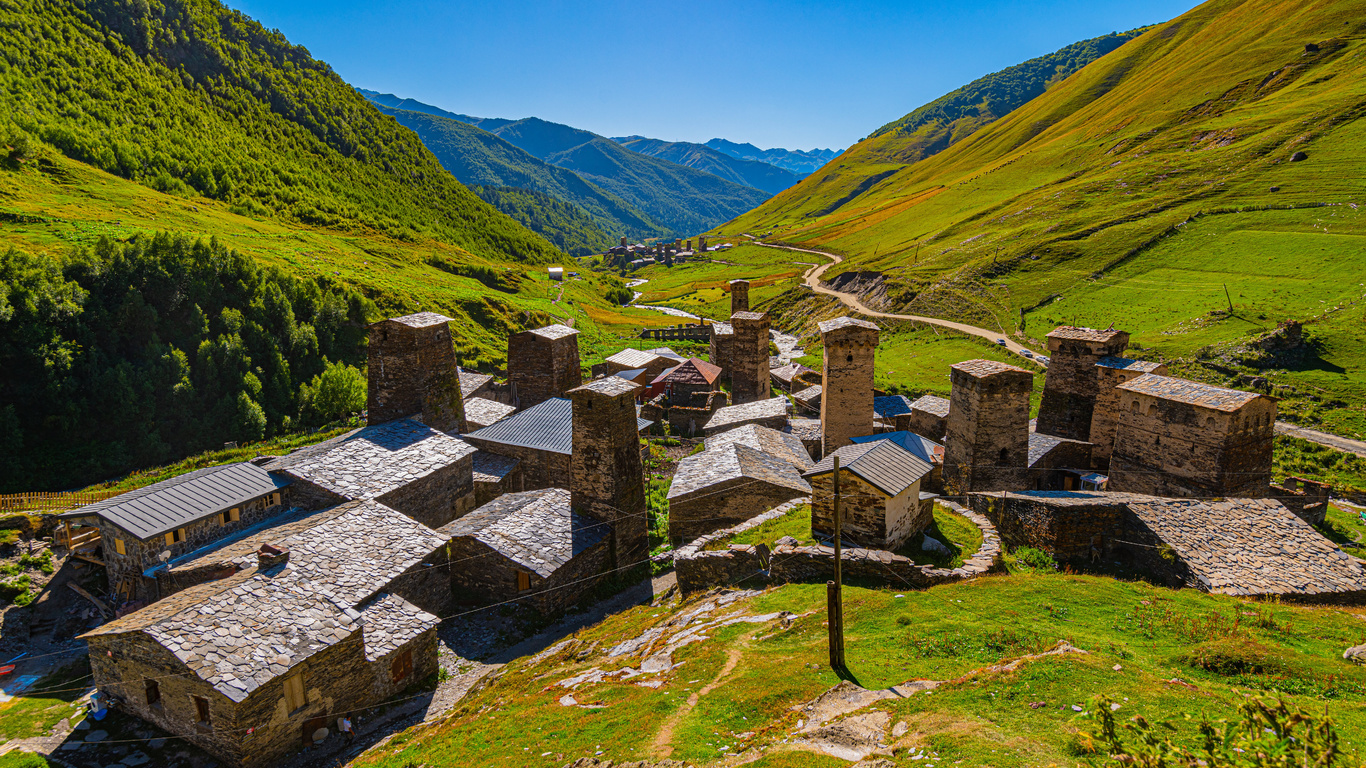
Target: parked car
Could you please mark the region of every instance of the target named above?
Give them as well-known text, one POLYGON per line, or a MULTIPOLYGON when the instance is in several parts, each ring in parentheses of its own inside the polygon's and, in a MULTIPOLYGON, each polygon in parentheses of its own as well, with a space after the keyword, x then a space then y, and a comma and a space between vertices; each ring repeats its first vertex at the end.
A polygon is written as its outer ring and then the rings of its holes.
POLYGON ((1045 365, 1050 364, 1051 360, 1048 356, 1040 355, 1036 359, 1037 361, 1042 363, 1045 365))
POLYGON ((1034 358, 1033 352, 1027 349, 1022 349, 1019 354, 1027 358, 1034 358))
POLYGON ((1007 341, 1003 338, 999 338, 994 342, 998 345, 1003 346, 1007 346, 1007 341))

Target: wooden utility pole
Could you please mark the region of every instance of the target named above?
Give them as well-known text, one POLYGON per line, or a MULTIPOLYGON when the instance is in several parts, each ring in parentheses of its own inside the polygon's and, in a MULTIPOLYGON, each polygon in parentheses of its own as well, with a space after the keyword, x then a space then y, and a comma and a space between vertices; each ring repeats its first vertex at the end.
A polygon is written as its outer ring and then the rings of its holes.
POLYGON ((834 493, 833 506, 834 528, 834 580, 827 583, 827 601, 829 637, 829 656, 831 668, 838 671, 845 669, 843 630, 842 597, 841 593, 842 579, 842 558, 839 456, 834 456, 834 493))
POLYGON ((1228 301, 1229 310, 1228 308, 1229 315, 1233 315, 1233 306, 1231 300, 1231 296, 1228 291, 1226 283, 1224 283, 1223 286, 1226 293, 1226 298, 1228 301))

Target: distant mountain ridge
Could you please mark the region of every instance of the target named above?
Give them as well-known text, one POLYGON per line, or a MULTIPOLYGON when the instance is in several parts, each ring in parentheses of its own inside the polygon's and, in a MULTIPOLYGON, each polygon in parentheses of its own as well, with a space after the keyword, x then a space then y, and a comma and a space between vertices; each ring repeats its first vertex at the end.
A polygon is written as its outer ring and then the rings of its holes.
POLYGON ((687 142, 672 142, 639 136, 614 137, 613 140, 633 151, 667 160, 775 194, 797 183, 801 177, 788 170, 760 161, 739 158, 719 151, 705 145, 687 142))
POLYGON ((737 143, 718 138, 713 138, 704 144, 710 148, 739 159, 759 161, 787 170, 801 177, 807 176, 841 154, 841 150, 828 149, 792 150, 779 148, 761 149, 749 143, 737 143))
POLYGON ((585 130, 532 117, 518 120, 472 117, 391 95, 360 89, 360 93, 375 104, 452 119, 481 128, 552 165, 572 171, 598 187, 624 200, 674 236, 684 236, 704 231, 755 208, 771 195, 765 191, 664 159, 635 152, 607 138, 585 130))

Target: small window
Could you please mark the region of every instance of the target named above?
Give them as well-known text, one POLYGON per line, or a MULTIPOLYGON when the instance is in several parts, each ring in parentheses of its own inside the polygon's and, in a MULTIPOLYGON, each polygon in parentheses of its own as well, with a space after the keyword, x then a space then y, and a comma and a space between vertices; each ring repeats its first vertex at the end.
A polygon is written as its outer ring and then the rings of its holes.
POLYGON ((287 710, 291 712, 295 711, 303 707, 306 703, 304 684, 302 674, 297 674, 287 678, 284 682, 284 688, 287 710))
POLYGON ((157 681, 149 679, 145 681, 145 687, 146 703, 150 706, 154 706, 159 707, 161 697, 157 681))
POLYGON ((1007 466, 1009 459, 1009 453, 1008 449, 1002 448, 999 453, 999 464, 1002 466, 1007 466))
POLYGON ((125 541, 115 537, 114 541, 115 551, 120 555, 127 555, 125 541))
POLYGON ((391 665, 391 675, 394 682, 402 681, 412 673, 412 653, 411 649, 407 649, 395 657, 391 665))
POLYGON ((531 586, 531 573, 523 571, 517 571, 517 592, 524 592, 530 590, 531 586))
POLYGON ((273 506, 279 505, 282 501, 282 493, 274 493, 270 495, 270 505, 273 506))
POLYGON ((211 716, 209 702, 207 698, 196 696, 192 696, 195 704, 197 720, 198 724, 202 726, 209 726, 211 723, 211 716))
POLYGON ((236 522, 240 521, 240 508, 231 508, 226 514, 226 522, 236 522))

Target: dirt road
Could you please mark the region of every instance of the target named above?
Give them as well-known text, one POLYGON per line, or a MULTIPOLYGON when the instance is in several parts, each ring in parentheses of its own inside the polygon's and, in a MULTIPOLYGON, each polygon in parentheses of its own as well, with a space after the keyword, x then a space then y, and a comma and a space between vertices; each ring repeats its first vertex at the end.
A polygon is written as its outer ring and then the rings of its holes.
POLYGON ((1341 451, 1354 454, 1361 457, 1366 458, 1366 442, 1342 437, 1319 431, 1302 427, 1278 420, 1274 425, 1275 432, 1303 439, 1341 451))

